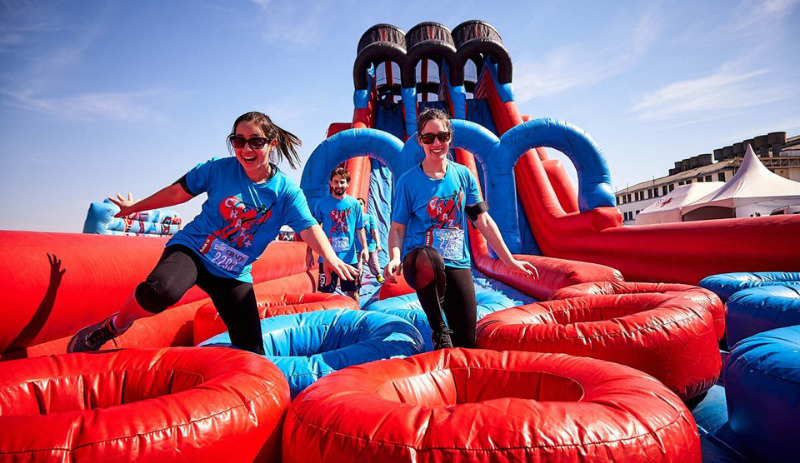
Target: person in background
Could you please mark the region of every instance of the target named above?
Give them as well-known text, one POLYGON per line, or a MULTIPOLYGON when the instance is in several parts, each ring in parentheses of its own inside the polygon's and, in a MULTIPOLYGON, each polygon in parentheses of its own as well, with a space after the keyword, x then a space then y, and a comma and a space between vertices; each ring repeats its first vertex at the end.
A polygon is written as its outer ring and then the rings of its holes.
POLYGON ((506 246, 496 224, 488 212, 488 204, 481 199, 476 180, 467 168, 447 159, 453 134, 451 122, 447 114, 437 109, 428 109, 419 114, 417 124, 417 140, 424 150, 425 156, 422 162, 402 175, 396 183, 392 209, 392 221, 388 238, 389 262, 384 271, 386 282, 393 283, 401 272, 410 286, 414 288, 431 327, 434 347, 438 349, 457 346, 470 348, 475 346, 477 307, 467 235, 468 218, 484 236, 501 261, 511 269, 530 278, 538 278, 538 270, 531 263, 515 259, 506 246), (443 311, 447 321, 447 325, 442 315, 443 311))
POLYGON ((138 319, 160 313, 177 302, 195 284, 209 295, 229 331, 233 346, 264 355, 260 321, 251 275, 251 267, 277 235, 282 225, 287 225, 296 230, 311 248, 318 253, 328 269, 344 280, 351 281, 358 276, 357 269, 344 263, 335 253, 310 211, 302 190, 270 161, 271 154, 288 161, 293 169, 301 164, 295 148, 302 143, 296 136, 274 124, 268 116, 259 112, 249 112, 236 118, 226 143, 235 156, 214 159, 201 163, 172 184, 142 200, 134 201, 132 195, 109 197, 121 210, 115 216, 124 217, 140 211, 161 208, 183 203, 202 193, 208 194, 199 215, 171 238, 153 271, 129 296, 118 312, 98 323, 81 329, 70 341, 67 352, 98 351, 104 344, 122 334, 138 319))
POLYGON ((368 247, 368 257, 366 262, 371 272, 376 278, 379 283, 383 283, 384 280, 380 266, 378 253, 383 250, 380 244, 379 236, 377 232, 377 225, 375 217, 367 212, 366 202, 362 197, 357 199, 361 203, 364 221, 364 226, 368 247))
POLYGON ((319 291, 325 293, 333 293, 339 284, 342 291, 357 302, 359 301, 360 279, 361 270, 360 265, 367 257, 367 246, 361 207, 360 203, 346 192, 351 177, 348 171, 342 166, 332 171, 330 175, 330 193, 318 201, 314 207, 313 215, 322 226, 324 232, 328 238, 331 246, 340 260, 352 266, 358 266, 356 279, 350 280, 342 280, 340 284, 336 273, 331 274, 320 258, 319 281, 319 291), (356 238, 361 245, 360 252, 356 246, 356 238))

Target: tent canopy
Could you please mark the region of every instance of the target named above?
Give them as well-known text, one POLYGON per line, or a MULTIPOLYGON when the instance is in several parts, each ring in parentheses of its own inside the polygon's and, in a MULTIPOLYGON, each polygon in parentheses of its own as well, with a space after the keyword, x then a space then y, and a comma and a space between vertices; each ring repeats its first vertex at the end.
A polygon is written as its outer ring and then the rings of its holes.
POLYGON ((643 225, 676 222, 682 221, 682 207, 691 203, 721 188, 725 182, 697 182, 676 187, 674 190, 646 208, 640 211, 636 216, 636 225, 643 225))
POLYGON ((785 206, 800 205, 800 183, 782 177, 769 171, 761 162, 753 151, 752 146, 748 145, 742 164, 734 177, 719 189, 689 204, 685 205, 682 212, 684 221, 734 217, 748 217, 752 215, 768 215, 775 208, 785 206))

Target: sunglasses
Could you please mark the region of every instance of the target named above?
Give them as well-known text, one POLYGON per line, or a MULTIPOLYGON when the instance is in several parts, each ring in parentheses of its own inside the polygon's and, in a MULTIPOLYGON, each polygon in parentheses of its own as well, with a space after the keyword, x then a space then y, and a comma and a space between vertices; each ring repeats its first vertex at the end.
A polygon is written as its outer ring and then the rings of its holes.
POLYGON ((440 143, 445 143, 451 140, 451 132, 440 132, 438 133, 426 133, 419 135, 419 139, 423 144, 428 145, 433 143, 435 139, 438 139, 440 143))
POLYGON ((229 141, 233 148, 239 149, 244 148, 245 144, 249 145, 251 149, 262 149, 267 143, 271 142, 271 138, 259 137, 254 137, 247 139, 240 135, 229 135, 229 141))

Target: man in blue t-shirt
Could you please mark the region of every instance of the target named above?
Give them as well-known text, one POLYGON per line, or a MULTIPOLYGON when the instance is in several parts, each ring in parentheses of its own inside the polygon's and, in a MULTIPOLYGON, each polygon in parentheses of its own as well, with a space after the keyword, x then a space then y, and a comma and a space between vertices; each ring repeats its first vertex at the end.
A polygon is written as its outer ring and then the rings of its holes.
MULTIPOLYGON (((367 259, 368 255, 361 205, 355 198, 346 194, 350 179, 350 174, 345 168, 340 167, 331 172, 330 179, 331 193, 318 201, 314 208, 313 215, 322 227, 338 257, 344 262, 359 267, 359 276, 353 281, 341 280, 341 290, 357 302, 359 301, 358 292, 361 286, 360 271, 360 263, 367 259), (356 238, 361 245, 359 252, 356 247, 356 238)), ((339 283, 339 277, 334 273, 327 272, 320 258, 319 279, 319 292, 333 293, 339 283)))

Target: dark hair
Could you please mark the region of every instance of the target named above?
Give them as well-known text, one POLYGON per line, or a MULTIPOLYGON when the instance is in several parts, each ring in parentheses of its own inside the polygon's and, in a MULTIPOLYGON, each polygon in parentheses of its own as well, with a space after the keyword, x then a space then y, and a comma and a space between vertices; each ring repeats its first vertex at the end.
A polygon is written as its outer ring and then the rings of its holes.
MULTIPOLYGON (((238 124, 247 121, 256 123, 264 134, 264 137, 277 141, 276 152, 279 157, 278 162, 283 159, 287 160, 290 166, 294 169, 300 167, 301 163, 299 156, 296 149, 302 142, 298 137, 276 125, 272 121, 266 114, 257 111, 253 111, 241 115, 234 122, 231 135, 235 135, 238 124)), ((230 138, 227 142, 229 149, 231 149, 230 138)))
POLYGON ((349 172, 346 168, 342 167, 338 167, 332 171, 330 175, 330 180, 333 180, 334 177, 338 175, 344 179, 349 183, 351 179, 350 173, 349 172))
POLYGON ((430 108, 423 111, 418 115, 417 122, 417 136, 421 135, 421 131, 428 122, 432 120, 440 120, 445 126, 449 132, 453 131, 449 115, 441 109, 434 108, 430 108))

